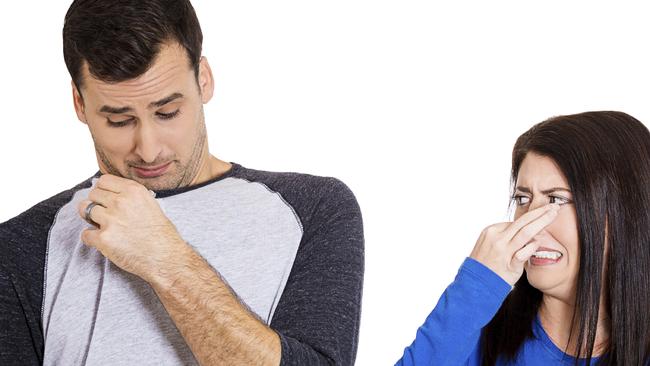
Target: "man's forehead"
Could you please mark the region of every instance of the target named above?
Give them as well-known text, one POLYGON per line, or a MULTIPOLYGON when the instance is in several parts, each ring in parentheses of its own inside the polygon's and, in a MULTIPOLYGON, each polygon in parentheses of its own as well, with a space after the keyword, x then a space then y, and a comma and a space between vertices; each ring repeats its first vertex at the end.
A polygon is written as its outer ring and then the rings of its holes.
POLYGON ((193 71, 183 50, 168 46, 163 47, 149 69, 144 73, 136 78, 118 82, 108 82, 100 80, 91 74, 87 62, 82 67, 83 83, 82 92, 104 100, 111 100, 115 102, 127 100, 140 99, 144 100, 148 99, 155 100, 185 87, 189 81, 193 81, 193 71))

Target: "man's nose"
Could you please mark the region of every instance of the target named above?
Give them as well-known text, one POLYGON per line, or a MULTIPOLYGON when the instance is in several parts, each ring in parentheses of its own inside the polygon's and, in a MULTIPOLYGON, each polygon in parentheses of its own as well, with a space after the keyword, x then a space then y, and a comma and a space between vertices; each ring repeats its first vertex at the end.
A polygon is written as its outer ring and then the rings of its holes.
POLYGON ((138 129, 136 139, 136 152, 142 160, 148 163, 154 162, 156 158, 160 155, 162 148, 154 123, 150 121, 142 121, 138 125, 138 129))

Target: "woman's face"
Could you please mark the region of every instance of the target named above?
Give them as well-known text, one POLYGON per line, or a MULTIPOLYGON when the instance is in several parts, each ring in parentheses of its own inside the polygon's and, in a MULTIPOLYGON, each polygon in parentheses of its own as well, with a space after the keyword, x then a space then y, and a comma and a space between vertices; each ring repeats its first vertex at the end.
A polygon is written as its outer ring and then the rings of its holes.
POLYGON ((533 241, 537 242, 540 246, 536 253, 525 265, 527 279, 531 285, 546 294, 569 301, 573 300, 580 261, 577 219, 573 198, 565 177, 552 159, 530 152, 526 156, 521 165, 517 179, 514 196, 516 208, 515 219, 529 211, 549 203, 557 203, 561 205, 558 215, 552 223, 534 237, 533 241))

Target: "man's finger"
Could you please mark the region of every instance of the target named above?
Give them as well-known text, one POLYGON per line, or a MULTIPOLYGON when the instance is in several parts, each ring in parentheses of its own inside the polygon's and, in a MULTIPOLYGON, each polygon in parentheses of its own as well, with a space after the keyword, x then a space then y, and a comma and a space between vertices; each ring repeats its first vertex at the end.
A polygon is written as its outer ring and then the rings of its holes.
POLYGON ((557 217, 558 209, 551 209, 541 216, 520 229, 519 231, 511 241, 509 245, 513 251, 518 251, 522 247, 532 240, 537 234, 551 223, 557 217))
POLYGON ((97 187, 89 191, 88 199, 101 205, 105 207, 109 207, 112 201, 117 195, 116 193, 97 187))
POLYGON ((99 188, 118 194, 123 192, 128 184, 132 184, 134 182, 128 179, 109 174, 103 174, 98 180, 96 186, 99 188))
POLYGON ((88 213, 87 210, 89 206, 93 201, 88 200, 84 200, 79 204, 78 208, 78 212, 81 218, 85 220, 91 224, 96 224, 101 225, 105 223, 106 215, 106 208, 98 204, 94 205, 88 213))
POLYGON ((523 215, 512 223, 504 232, 507 240, 511 241, 519 231, 524 227, 535 220, 541 217, 545 214, 550 210, 559 208, 559 205, 555 204, 550 204, 538 208, 527 213, 523 215))
POLYGON ((100 230, 96 229, 86 229, 82 231, 81 235, 81 239, 82 241, 86 246, 95 247, 99 244, 99 234, 100 230))

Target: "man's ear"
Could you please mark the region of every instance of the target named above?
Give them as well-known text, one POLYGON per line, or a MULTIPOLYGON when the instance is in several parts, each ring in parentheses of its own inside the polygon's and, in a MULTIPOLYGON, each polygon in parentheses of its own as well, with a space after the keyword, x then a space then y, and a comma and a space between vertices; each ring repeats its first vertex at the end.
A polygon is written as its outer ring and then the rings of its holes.
POLYGON ((73 100, 75 110, 78 118, 82 123, 87 124, 87 121, 85 112, 85 108, 83 98, 80 92, 74 82, 75 81, 71 81, 73 100))
POLYGON ((203 104, 208 103, 212 99, 214 91, 214 80, 212 72, 206 57, 202 57, 199 63, 198 84, 201 95, 201 99, 203 104))

